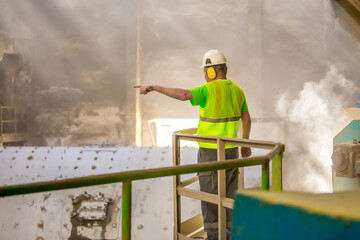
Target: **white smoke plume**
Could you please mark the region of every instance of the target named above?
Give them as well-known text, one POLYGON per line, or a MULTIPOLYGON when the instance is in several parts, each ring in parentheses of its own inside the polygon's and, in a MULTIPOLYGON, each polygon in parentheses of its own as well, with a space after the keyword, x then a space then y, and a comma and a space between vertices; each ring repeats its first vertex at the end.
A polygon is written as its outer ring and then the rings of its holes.
POLYGON ((353 82, 345 78, 345 77, 336 66, 330 66, 323 80, 318 81, 310 81, 305 83, 303 88, 296 99, 290 99, 289 94, 285 93, 279 97, 276 103, 276 112, 285 118, 288 126, 288 130, 286 142, 286 153, 284 159, 284 190, 290 190, 312 192, 332 192, 331 169, 331 159, 333 143, 333 138, 337 133, 336 122, 342 109, 354 103, 355 96, 358 91, 358 86, 353 82))

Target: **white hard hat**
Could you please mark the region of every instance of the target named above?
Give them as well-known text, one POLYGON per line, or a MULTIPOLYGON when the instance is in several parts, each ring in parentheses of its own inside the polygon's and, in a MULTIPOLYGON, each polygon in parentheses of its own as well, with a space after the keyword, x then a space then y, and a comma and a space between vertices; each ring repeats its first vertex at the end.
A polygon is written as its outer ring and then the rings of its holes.
POLYGON ((222 64, 226 64, 227 61, 223 53, 218 50, 214 49, 206 52, 204 56, 202 61, 202 65, 201 68, 209 66, 212 66, 222 64))

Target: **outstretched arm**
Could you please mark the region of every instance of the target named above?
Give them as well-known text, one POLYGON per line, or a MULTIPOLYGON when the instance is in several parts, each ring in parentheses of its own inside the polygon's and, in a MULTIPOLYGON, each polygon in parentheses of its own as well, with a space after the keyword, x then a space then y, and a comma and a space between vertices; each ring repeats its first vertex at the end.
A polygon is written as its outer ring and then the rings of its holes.
MULTIPOLYGON (((250 115, 248 111, 244 111, 246 112, 242 112, 241 118, 243 133, 243 138, 245 139, 249 139, 250 135, 251 127, 251 119, 250 115)), ((242 147, 241 150, 242 157, 247 157, 251 156, 252 152, 251 153, 251 148, 247 147, 242 147)))
POLYGON ((144 86, 146 85, 137 85, 133 87, 135 88, 139 88, 140 90, 139 94, 141 94, 145 95, 150 92, 153 91, 155 91, 175 99, 182 100, 180 101, 192 100, 193 98, 192 93, 187 89, 174 88, 170 88, 154 85, 144 86))

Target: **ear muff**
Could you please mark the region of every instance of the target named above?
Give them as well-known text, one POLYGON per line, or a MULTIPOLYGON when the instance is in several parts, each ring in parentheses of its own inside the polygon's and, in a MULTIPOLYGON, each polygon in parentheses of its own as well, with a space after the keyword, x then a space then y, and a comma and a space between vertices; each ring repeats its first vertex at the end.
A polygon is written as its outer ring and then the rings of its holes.
POLYGON ((216 77, 216 72, 214 68, 213 67, 209 67, 207 70, 207 74, 210 79, 215 79, 216 77))

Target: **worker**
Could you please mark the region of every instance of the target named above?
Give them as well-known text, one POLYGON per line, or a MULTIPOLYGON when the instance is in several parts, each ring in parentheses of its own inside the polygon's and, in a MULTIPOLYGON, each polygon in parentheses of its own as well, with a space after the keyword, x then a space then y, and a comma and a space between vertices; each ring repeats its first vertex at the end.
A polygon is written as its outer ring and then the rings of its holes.
MULTIPOLYGON (((219 136, 237 138, 239 122, 241 118, 243 132, 242 137, 249 140, 251 127, 251 120, 243 90, 227 78, 227 61, 223 53, 217 50, 209 50, 203 57, 201 68, 203 67, 206 83, 198 87, 191 89, 171 88, 154 85, 138 85, 133 87, 140 89, 140 94, 145 94, 154 91, 182 101, 190 100, 191 105, 200 107, 200 117, 197 132, 197 136, 219 136)), ((201 203, 204 225, 204 229, 207 233, 208 239, 211 240, 218 239, 218 207, 214 204, 203 201, 201 203)), ((208 193, 217 194, 217 171, 199 173, 200 190, 208 193)), ((213 143, 207 143, 199 142, 198 163, 217 161, 217 145, 213 143)), ((232 198, 238 186, 238 169, 230 169, 226 171, 226 196, 232 198)), ((239 159, 239 152, 237 146, 225 145, 225 159, 239 159)), ((227 209, 226 217, 227 221, 227 239, 230 239, 231 225, 231 210, 227 209)), ((241 147, 242 158, 251 156, 251 148, 246 147, 241 147)))

